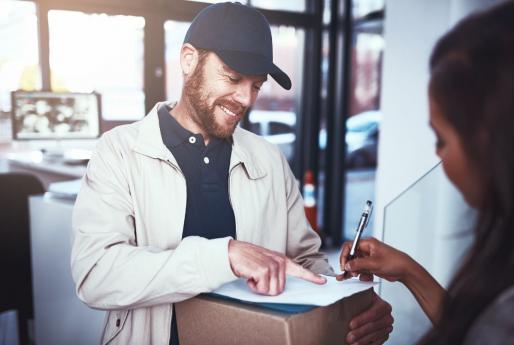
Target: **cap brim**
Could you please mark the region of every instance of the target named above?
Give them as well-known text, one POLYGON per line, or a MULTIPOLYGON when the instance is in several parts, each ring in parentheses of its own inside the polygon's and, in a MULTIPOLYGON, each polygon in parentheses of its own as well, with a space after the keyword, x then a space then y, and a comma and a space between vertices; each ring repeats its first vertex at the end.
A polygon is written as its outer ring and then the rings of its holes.
POLYGON ((215 50, 214 52, 220 57, 222 61, 237 72, 246 75, 264 75, 268 74, 282 87, 288 91, 291 87, 291 81, 287 74, 284 72, 271 61, 259 55, 244 52, 232 51, 225 51, 227 50, 219 51, 215 50))

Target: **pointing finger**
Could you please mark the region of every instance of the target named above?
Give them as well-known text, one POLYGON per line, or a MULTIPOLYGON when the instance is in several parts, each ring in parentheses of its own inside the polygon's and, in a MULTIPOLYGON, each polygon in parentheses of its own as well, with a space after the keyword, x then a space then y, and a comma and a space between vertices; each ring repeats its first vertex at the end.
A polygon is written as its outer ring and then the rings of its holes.
POLYGON ((326 278, 312 272, 295 263, 289 259, 287 259, 286 266, 286 273, 293 276, 321 285, 326 283, 326 278))

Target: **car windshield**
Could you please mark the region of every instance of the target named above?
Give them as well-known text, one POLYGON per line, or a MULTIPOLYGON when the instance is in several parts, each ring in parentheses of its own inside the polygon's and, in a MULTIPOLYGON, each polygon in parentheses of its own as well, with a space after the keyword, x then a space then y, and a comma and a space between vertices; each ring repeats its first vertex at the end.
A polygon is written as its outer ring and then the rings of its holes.
POLYGON ((352 116, 346 120, 347 132, 360 133, 366 133, 375 129, 379 125, 381 118, 381 113, 378 111, 368 111, 352 116))
POLYGON ((373 128, 376 124, 373 122, 369 122, 371 123, 363 123, 350 125, 352 124, 348 123, 348 127, 347 130, 353 132, 366 132, 373 128))

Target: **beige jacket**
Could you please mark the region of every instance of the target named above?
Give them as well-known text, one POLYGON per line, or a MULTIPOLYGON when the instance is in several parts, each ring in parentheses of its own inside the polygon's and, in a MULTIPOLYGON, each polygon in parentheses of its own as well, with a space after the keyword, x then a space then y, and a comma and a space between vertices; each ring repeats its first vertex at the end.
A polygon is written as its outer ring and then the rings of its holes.
MULTIPOLYGON (((172 312, 172 304, 212 290, 236 278, 230 267, 228 256, 228 238, 209 240, 198 237, 181 238, 186 206, 186 188, 185 179, 174 157, 162 142, 157 113, 158 103, 144 120, 115 128, 103 135, 89 164, 73 212, 73 246, 71 260, 72 273, 78 297, 92 308, 108 311, 101 344, 169 345, 172 312)), ((277 148, 260 137, 238 127, 233 136, 234 141, 229 172, 229 194, 235 217, 237 239, 253 243, 285 254, 301 265, 319 273, 331 270, 324 255, 319 252, 320 239, 307 223, 301 196, 294 177, 287 162, 277 148)))

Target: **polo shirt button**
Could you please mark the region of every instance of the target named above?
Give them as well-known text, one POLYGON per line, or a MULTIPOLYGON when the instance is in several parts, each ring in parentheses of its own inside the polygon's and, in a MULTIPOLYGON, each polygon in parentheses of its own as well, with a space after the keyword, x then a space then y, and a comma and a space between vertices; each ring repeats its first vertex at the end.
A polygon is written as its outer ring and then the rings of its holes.
POLYGON ((195 144, 196 142, 196 138, 194 136, 190 136, 192 137, 189 137, 189 141, 191 144, 195 144))
POLYGON ((204 159, 203 159, 205 164, 209 164, 210 161, 208 157, 204 157, 204 159))

